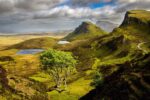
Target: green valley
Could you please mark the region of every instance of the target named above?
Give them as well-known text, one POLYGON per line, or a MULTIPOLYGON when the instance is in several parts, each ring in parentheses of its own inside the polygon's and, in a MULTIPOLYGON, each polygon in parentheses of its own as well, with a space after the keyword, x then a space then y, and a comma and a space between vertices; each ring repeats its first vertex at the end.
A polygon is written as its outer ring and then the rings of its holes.
MULTIPOLYGON (((22 41, 18 38, 15 43, 5 43, 5 45, 0 45, 0 100, 149 100, 150 88, 150 72, 149 74, 150 68, 150 11, 138 10, 131 10, 126 13, 123 23, 119 27, 114 29, 110 34, 106 32, 97 26, 90 22, 84 22, 77 28, 73 32, 62 38, 44 37, 29 38, 22 41), (32 49, 42 49, 43 51, 33 54, 16 54, 21 50, 29 50, 32 49), (58 44, 58 42, 63 40, 70 41, 69 43, 65 44, 58 44)), ((10 41, 6 38, 5 40, 6 42, 10 41)))

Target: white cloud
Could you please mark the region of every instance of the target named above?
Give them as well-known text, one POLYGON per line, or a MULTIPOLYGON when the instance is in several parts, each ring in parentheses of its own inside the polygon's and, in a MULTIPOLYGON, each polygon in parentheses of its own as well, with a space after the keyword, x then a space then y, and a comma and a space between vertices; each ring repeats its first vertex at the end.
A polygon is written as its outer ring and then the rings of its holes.
POLYGON ((133 10, 140 9, 149 10, 150 8, 150 0, 143 0, 145 1, 139 0, 119 0, 118 3, 119 3, 116 7, 115 9, 116 13, 123 13, 129 10, 133 10))
POLYGON ((106 6, 101 8, 96 9, 92 9, 88 7, 81 7, 77 8, 66 6, 59 6, 61 7, 56 7, 52 9, 40 12, 38 12, 35 16, 35 18, 47 18, 56 17, 54 18, 58 17, 62 17, 77 18, 87 18, 96 17, 100 17, 104 15, 110 15, 114 13, 114 7, 110 6, 106 6))
MULTIPOLYGON (((56 29, 60 29, 61 26, 65 28, 75 26, 84 20, 90 20, 107 21, 115 23, 120 24, 123 19, 124 15, 127 10, 136 9, 141 9, 150 10, 150 0, 0 0, 0 31, 1 31, 3 27, 3 31, 8 30, 8 32, 11 27, 6 27, 8 26, 15 25, 20 27, 19 29, 23 29, 23 28, 28 26, 29 25, 33 25, 32 28, 33 27, 35 31, 37 29, 33 26, 38 26, 38 25, 44 29, 42 30, 52 29, 59 25, 56 24, 56 22, 61 23, 60 27, 59 28, 56 29), (91 3, 95 3, 97 2, 114 2, 114 5, 106 5, 102 7, 94 9, 90 8, 88 5, 91 3), (48 26, 45 26, 45 23, 43 24, 42 21, 46 22, 45 21, 50 21, 50 23, 46 24, 48 26), (68 19, 67 22, 63 19, 68 19), (45 27, 40 26, 42 25, 45 27), (60 19, 59 20, 59 21, 56 20, 60 19), (56 25, 55 26, 51 26, 54 25, 56 25), (69 3, 64 3, 67 2, 69 3)), ((17 29, 13 28, 13 31, 18 30, 18 27, 17 29)), ((27 28, 27 29, 31 29, 32 30, 31 28, 27 28)), ((38 28, 37 30, 39 30, 39 26, 38 28)))
POLYGON ((0 14, 2 13, 6 13, 15 11, 16 12, 20 11, 21 13, 22 9, 24 11, 28 11, 41 10, 45 10, 60 4, 66 1, 67 0, 0 0, 0 14))
POLYGON ((141 1, 144 2, 149 2, 150 0, 116 0, 120 3, 130 3, 141 2, 141 1))

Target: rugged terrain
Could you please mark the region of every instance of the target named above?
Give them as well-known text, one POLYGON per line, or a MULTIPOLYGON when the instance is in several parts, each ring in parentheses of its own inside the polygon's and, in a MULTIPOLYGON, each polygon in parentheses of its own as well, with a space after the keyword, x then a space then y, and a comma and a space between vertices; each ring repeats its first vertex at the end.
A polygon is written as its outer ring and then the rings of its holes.
MULTIPOLYGON (((108 57, 105 56, 107 59, 100 57, 100 61, 98 62, 97 67, 99 69, 99 73, 102 73, 101 77, 103 77, 102 83, 101 83, 93 90, 83 97, 82 96, 81 100, 102 100, 100 99, 107 100, 148 100, 150 99, 148 95, 150 94, 150 83, 149 79, 150 75, 149 73, 150 55, 150 50, 149 46, 150 38, 149 40, 150 31, 149 26, 150 28, 150 12, 146 11, 128 11, 126 14, 125 19, 120 27, 115 29, 111 34, 110 36, 106 36, 105 38, 110 38, 112 40, 111 41, 107 39, 108 43, 110 42, 110 44, 104 46, 114 48, 111 52, 108 57), (117 52, 118 51, 122 51, 116 55, 113 55, 113 59, 112 57, 113 52, 117 52), (115 38, 115 37, 111 38, 113 35, 115 35, 119 38, 115 38)), ((98 39, 102 41, 97 44, 101 46, 101 48, 103 47, 102 43, 104 38, 98 39)))
POLYGON ((79 100, 77 99, 86 100, 149 100, 150 88, 150 76, 149 72, 150 60, 150 20, 150 12, 142 10, 135 10, 126 12, 125 18, 122 24, 117 28, 108 34, 95 25, 89 22, 84 22, 73 32, 63 39, 70 41, 70 43, 62 45, 56 43, 60 40, 47 37, 26 40, 19 43, 10 45, 10 44, 0 51, 0 99, 5 100, 41 100, 79 100), (51 48, 64 51, 71 51, 76 58, 78 62, 76 67, 78 72, 74 75, 67 81, 68 85, 68 90, 60 93, 54 89, 55 85, 50 76, 46 72, 42 70, 39 61, 39 54, 19 55, 15 53, 22 49, 32 49, 34 48, 42 48, 44 49, 51 48))

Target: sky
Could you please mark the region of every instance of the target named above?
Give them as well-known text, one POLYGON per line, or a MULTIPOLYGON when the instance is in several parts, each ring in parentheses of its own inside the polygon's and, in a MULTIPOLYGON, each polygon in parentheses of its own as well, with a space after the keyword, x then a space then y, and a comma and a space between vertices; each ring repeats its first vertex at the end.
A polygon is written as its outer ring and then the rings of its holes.
POLYGON ((0 0, 0 33, 33 33, 38 32, 36 33, 43 32, 54 32, 68 30, 72 30, 84 21, 91 21, 94 23, 99 22, 97 21, 110 22, 119 25, 122 21, 124 17, 125 12, 132 9, 137 9, 150 10, 150 0, 0 0))

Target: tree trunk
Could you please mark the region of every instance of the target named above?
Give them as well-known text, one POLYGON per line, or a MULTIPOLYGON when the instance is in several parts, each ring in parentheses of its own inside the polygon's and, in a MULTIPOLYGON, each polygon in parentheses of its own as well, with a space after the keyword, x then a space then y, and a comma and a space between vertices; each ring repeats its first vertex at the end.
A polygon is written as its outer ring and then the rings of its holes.
POLYGON ((64 81, 65 91, 67 88, 67 80, 65 78, 64 81))

